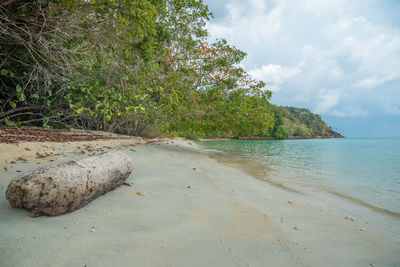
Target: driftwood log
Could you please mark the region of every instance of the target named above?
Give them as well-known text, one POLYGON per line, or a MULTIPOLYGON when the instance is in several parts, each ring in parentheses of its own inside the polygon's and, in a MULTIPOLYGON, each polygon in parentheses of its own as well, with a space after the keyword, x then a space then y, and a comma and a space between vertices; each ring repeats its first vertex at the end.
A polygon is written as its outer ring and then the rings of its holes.
POLYGON ((111 152, 92 157, 53 164, 35 169, 12 179, 6 192, 6 197, 13 208, 24 208, 32 211, 32 216, 54 216, 67 213, 83 207, 96 198, 121 185, 126 178, 131 174, 133 167, 132 161, 124 152, 111 152))

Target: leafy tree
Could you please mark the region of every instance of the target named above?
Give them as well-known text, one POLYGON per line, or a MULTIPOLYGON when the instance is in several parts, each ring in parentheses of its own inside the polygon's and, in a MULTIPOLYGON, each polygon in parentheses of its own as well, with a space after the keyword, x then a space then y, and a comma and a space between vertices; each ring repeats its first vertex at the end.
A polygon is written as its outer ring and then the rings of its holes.
POLYGON ((265 83, 253 79, 240 65, 246 54, 223 40, 209 41, 205 24, 213 16, 201 0, 92 0, 8 0, 0 4, 0 111, 0 122, 12 126, 19 126, 28 124, 57 127, 74 127, 90 129, 98 129, 135 135, 150 135, 159 134, 195 137, 230 137, 253 136, 282 138, 294 135, 327 134, 330 130, 318 116, 304 109, 275 106, 269 103, 271 91, 265 89, 265 83))
POLYGON ((277 128, 277 129, 274 134, 275 137, 279 139, 283 139, 283 138, 287 137, 287 135, 284 127, 282 126, 284 125, 279 125, 277 128))

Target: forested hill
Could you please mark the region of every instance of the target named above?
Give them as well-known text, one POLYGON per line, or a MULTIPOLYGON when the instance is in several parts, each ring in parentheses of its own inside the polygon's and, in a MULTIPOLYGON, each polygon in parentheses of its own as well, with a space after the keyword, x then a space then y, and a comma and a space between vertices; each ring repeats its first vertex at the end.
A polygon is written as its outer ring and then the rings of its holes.
POLYGON ((320 115, 312 113, 308 109, 302 108, 291 107, 271 105, 275 115, 276 124, 273 136, 277 138, 340 138, 344 136, 335 131, 322 120, 320 115))
POLYGON ((294 136, 334 136, 329 128, 315 115, 301 109, 278 107, 270 103, 272 93, 264 82, 253 79, 240 64, 247 54, 222 40, 211 40, 204 25, 213 15, 200 0, 10 0, 0 2, 0 124, 16 127, 27 125, 57 128, 78 128, 114 132, 132 135, 153 136, 214 137, 268 137, 284 138, 294 136))

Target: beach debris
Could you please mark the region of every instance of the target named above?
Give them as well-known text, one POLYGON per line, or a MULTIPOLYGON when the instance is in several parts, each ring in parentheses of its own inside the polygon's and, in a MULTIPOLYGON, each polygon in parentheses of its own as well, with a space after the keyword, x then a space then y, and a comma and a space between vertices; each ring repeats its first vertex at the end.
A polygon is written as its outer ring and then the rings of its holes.
POLYGON ((23 172, 20 170, 16 170, 16 172, 23 172))
POLYGON ((5 170, 6 173, 8 170, 8 168, 6 167, 2 168, 5 170))
POLYGON ((47 152, 45 156, 45 154, 42 154, 38 152, 36 152, 36 158, 44 158, 48 156, 47 152))
POLYGON ((360 228, 359 231, 364 231, 364 228, 360 228))
POLYGON ((17 161, 21 161, 25 163, 29 161, 28 160, 24 158, 20 157, 15 160, 17 161))
POLYGON ((296 227, 292 228, 297 231, 300 230, 296 227))
POLYGON ((130 184, 125 182, 121 183, 126 186, 130 186, 129 187, 133 185, 130 184))
POLYGON ((24 149, 28 151, 31 151, 31 149, 26 147, 24 149))
POLYGON ((196 168, 192 168, 192 170, 196 170, 196 168))
POLYGON ((6 192, 6 197, 13 208, 24 208, 32 211, 32 216, 54 216, 67 213, 83 207, 99 196, 121 185, 124 181, 131 173, 133 168, 131 159, 124 152, 112 152, 93 157, 57 163, 53 163, 44 167, 40 167, 12 179, 6 192))
POLYGON ((94 226, 92 226, 91 231, 91 232, 95 232, 96 230, 94 226))
POLYGON ((281 217, 280 218, 281 223, 284 223, 284 219, 285 218, 281 217))
POLYGON ((190 185, 186 187, 189 189, 192 187, 190 185))
POLYGON ((349 221, 355 222, 355 219, 351 217, 347 216, 345 216, 346 221, 347 220, 351 220, 349 221))
POLYGON ((142 196, 146 195, 145 194, 145 191, 137 191, 137 195, 142 196))
POLYGON ((85 147, 86 151, 90 152, 94 152, 95 150, 90 147, 86 147, 86 149, 85 147))
POLYGON ((287 201, 289 205, 290 203, 292 206, 293 202, 289 201, 287 201))

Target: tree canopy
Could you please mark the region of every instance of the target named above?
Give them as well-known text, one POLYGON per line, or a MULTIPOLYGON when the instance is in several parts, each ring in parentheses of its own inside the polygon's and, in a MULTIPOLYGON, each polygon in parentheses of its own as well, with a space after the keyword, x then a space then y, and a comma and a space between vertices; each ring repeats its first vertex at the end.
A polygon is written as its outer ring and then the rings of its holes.
MULTIPOLYGON (((76 0, 8 0, 0 3, 0 122, 10 126, 37 125, 60 128, 71 127, 100 130, 136 135, 174 135, 190 137, 205 137, 274 136, 282 138, 288 134, 284 127, 283 113, 279 108, 270 104, 271 92, 265 88, 265 83, 253 79, 239 64, 247 54, 222 40, 210 41, 205 25, 213 15, 201 0, 76 0)), ((311 125, 309 129, 315 132, 315 127, 311 125)), ((310 134, 306 131, 297 134, 310 134)))

